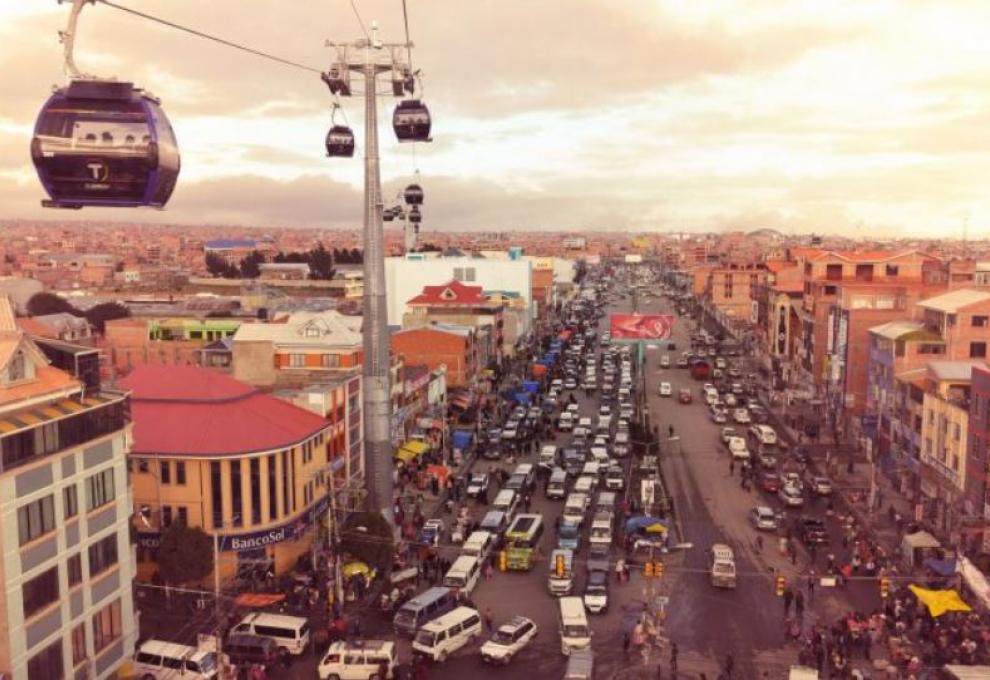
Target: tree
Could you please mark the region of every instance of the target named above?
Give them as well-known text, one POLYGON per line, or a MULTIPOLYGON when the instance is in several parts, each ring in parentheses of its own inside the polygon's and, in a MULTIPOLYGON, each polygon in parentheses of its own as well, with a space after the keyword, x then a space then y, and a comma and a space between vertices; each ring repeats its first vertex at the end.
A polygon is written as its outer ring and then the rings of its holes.
POLYGON ((236 265, 232 264, 226 264, 224 269, 222 273, 223 278, 231 279, 235 279, 240 278, 241 274, 239 269, 236 265))
POLYGON ((354 247, 351 251, 350 259, 352 264, 363 264, 363 253, 358 249, 354 247))
POLYGON ((391 527, 382 515, 376 512, 356 512, 347 517, 341 530, 341 548, 345 552, 376 568, 379 573, 386 573, 391 567, 393 552, 393 535, 391 527))
POLYGON ((198 527, 191 528, 177 521, 164 530, 161 536, 157 559, 159 573, 166 584, 179 585, 202 580, 212 572, 214 559, 213 548, 213 539, 198 527))
POLYGON ((127 307, 121 304, 114 302, 109 302, 96 305, 85 312, 85 317, 98 333, 102 335, 105 334, 105 326, 106 322, 111 320, 130 317, 131 313, 127 307))
POLYGON ((223 276, 228 267, 228 264, 222 256, 212 252, 205 255, 205 264, 208 271, 213 278, 218 278, 223 276))
POLYGON ((244 278, 258 278, 260 275, 260 264, 265 262, 265 257, 260 251, 254 250, 245 257, 240 260, 240 275, 244 278))
POLYGON ((310 269, 310 278, 320 280, 331 280, 335 274, 333 257, 320 241, 317 246, 308 253, 308 261, 310 269))
POLYGON ((61 313, 67 313, 82 317, 82 313, 78 310, 69 302, 63 298, 55 294, 46 292, 40 292, 35 294, 29 299, 26 307, 28 312, 32 316, 37 316, 61 313))

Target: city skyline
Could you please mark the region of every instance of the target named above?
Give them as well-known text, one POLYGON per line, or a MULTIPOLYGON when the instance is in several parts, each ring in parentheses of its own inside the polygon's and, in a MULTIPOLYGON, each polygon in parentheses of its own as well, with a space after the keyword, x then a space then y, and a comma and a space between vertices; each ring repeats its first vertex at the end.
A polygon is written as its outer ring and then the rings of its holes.
MULTIPOLYGON (((802 3, 723 2, 700 9, 661 3, 623 7, 597 2, 575 4, 565 17, 552 2, 504 5, 410 4, 414 67, 422 69, 437 141, 416 148, 396 144, 387 128, 392 101, 380 105, 383 172, 387 197, 412 180, 417 166, 427 195, 423 230, 714 231, 760 229, 852 235, 961 236, 968 218, 970 238, 980 238, 990 207, 979 191, 987 167, 982 130, 990 112, 988 50, 978 33, 990 13, 981 3, 843 3, 826 14, 802 3)), ((96 4, 84 10, 76 59, 84 71, 129 78, 162 97, 182 147, 184 167, 173 200, 165 214, 85 210, 79 219, 351 228, 361 224, 360 160, 325 159, 322 142, 333 100, 316 75, 257 59, 96 4)), ((58 32, 69 9, 51 2, 0 10, 8 101, 0 120, 0 199, 4 217, 59 218, 37 206, 42 194, 27 154, 31 125, 51 85, 62 81, 58 32)), ((257 3, 252 14, 229 2, 206 14, 191 2, 147 2, 140 10, 321 69, 330 62, 324 39, 351 40, 362 33, 348 3, 257 3)), ((396 3, 357 2, 365 23, 378 19, 385 39, 402 39, 401 11, 396 3)), ((360 143, 359 101, 343 100, 346 111, 360 143)))

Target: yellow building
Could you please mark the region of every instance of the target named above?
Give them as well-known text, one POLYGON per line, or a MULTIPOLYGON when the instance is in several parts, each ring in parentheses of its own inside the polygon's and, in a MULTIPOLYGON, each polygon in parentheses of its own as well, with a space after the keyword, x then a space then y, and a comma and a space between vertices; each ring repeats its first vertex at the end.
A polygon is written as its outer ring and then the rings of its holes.
POLYGON ((935 361, 928 364, 923 405, 921 440, 921 493, 927 508, 927 515, 944 526, 953 524, 952 516, 965 489, 967 443, 970 383, 973 363, 958 361, 935 361))
POLYGON ((344 452, 336 451, 331 464, 330 423, 324 418, 223 375, 195 367, 138 367, 121 384, 132 393, 134 440, 130 461, 135 506, 145 519, 138 528, 138 578, 148 581, 155 572, 155 552, 163 528, 178 520, 217 537, 221 553, 219 564, 222 579, 250 569, 274 567, 276 573, 286 572, 312 547, 316 531, 328 511, 327 489, 331 467, 345 464, 344 452))

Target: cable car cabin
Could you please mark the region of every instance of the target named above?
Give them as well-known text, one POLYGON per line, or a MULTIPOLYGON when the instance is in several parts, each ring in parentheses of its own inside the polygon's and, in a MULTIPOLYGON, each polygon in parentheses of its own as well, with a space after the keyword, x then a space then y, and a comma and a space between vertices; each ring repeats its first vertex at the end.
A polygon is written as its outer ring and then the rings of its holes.
POLYGON ((421 214, 417 206, 413 206, 409 212, 409 221, 414 224, 420 223, 422 219, 421 214))
POLYGON ((423 204, 424 198, 424 193, 422 188, 416 184, 412 184, 407 186, 404 192, 404 199, 407 204, 417 206, 423 204))
POLYGON ((328 131, 325 142, 328 157, 353 157, 355 146, 355 141, 353 133, 350 128, 345 126, 335 125, 328 131))
POLYGON ((391 209, 387 209, 383 211, 382 216, 383 221, 388 222, 392 222, 395 218, 395 212, 391 209))
POLYGON ((431 119, 428 108, 419 100, 403 100, 397 105, 393 115, 393 126, 396 136, 400 142, 433 141, 430 137, 431 119))
POLYGON ((126 82, 87 80, 72 80, 69 85, 54 92, 39 113, 31 145, 32 159, 41 182, 50 199, 42 202, 45 207, 80 208, 89 206, 112 207, 164 207, 173 192, 180 169, 180 157, 174 133, 157 99, 126 82))

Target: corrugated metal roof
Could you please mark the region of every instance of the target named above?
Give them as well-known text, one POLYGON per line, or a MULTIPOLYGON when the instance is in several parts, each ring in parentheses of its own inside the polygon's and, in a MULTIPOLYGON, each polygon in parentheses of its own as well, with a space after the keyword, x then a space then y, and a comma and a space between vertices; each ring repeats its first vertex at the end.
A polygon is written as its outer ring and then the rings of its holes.
POLYGON ((928 368, 932 375, 939 380, 962 381, 970 381, 973 367, 975 365, 987 365, 983 362, 975 361, 933 361, 928 364, 928 368))
POLYGON ((947 313, 956 312, 958 309, 989 300, 990 300, 990 292, 971 289, 961 289, 923 300, 917 303, 919 307, 947 313))
POLYGON ((870 328, 869 332, 891 340, 896 340, 908 333, 914 332, 923 329, 924 325, 920 322, 897 320, 878 325, 870 328))

